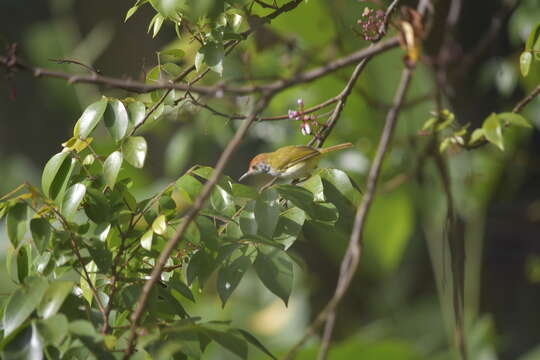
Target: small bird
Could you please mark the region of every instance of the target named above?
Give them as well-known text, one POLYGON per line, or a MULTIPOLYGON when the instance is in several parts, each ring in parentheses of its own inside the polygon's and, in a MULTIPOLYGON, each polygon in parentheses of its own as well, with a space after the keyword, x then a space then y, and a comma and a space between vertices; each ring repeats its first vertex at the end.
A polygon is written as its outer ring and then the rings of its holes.
POLYGON ((335 151, 352 147, 352 143, 345 143, 321 149, 314 148, 309 146, 297 146, 293 145, 283 147, 271 153, 262 153, 256 156, 250 161, 248 171, 239 178, 240 181, 249 176, 263 173, 267 173, 277 178, 284 179, 296 179, 308 176, 316 169, 321 156, 329 152, 335 151))

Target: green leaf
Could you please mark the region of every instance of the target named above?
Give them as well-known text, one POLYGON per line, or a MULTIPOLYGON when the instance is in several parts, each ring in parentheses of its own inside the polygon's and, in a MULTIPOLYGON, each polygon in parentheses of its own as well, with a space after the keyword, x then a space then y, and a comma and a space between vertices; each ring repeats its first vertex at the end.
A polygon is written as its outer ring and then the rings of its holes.
POLYGON ((62 152, 53 156, 46 164, 42 176, 42 189, 45 195, 51 199, 56 201, 61 199, 67 186, 71 173, 75 164, 73 159, 70 158, 70 152, 62 152))
POLYGON ((49 318, 57 313, 67 296, 70 294, 74 287, 74 283, 71 281, 56 281, 51 283, 50 283, 42 298, 41 302, 37 308, 37 312, 39 316, 45 319, 49 318))
POLYGON ((484 129, 482 128, 476 128, 472 133, 469 141, 469 145, 473 145, 480 141, 480 140, 485 138, 484 131, 484 129))
POLYGON ((309 179, 305 181, 298 185, 310 191, 313 195, 314 201, 321 202, 321 201, 325 201, 324 188, 321 176, 317 175, 312 175, 309 179))
POLYGON ((252 187, 241 184, 234 183, 233 185, 232 183, 232 195, 234 199, 241 198, 245 199, 254 200, 258 197, 258 191, 253 188, 252 187))
POLYGON ((90 219, 97 224, 109 222, 111 215, 111 210, 108 202, 106 197, 98 190, 93 188, 87 188, 86 193, 84 208, 85 213, 90 219))
POLYGON ((227 301, 227 300, 234 291, 238 285, 245 273, 249 268, 251 264, 249 257, 245 256, 240 256, 231 263, 227 265, 221 267, 218 272, 217 286, 217 290, 222 302, 222 306, 224 307, 227 301))
POLYGON ((143 137, 137 136, 139 137, 130 137, 123 143, 122 147, 122 151, 124 155, 125 160, 132 165, 137 168, 143 168, 145 160, 147 151, 147 145, 146 141, 143 137))
POLYGON ((28 279, 25 285, 14 292, 9 298, 5 307, 3 317, 3 323, 4 337, 10 334, 14 331, 26 320, 35 309, 40 302, 48 286, 46 279, 36 277, 28 279))
POLYGON ((116 182, 117 177, 121 167, 123 159, 122 153, 119 151, 115 151, 108 156, 104 163, 103 168, 105 182, 107 186, 111 189, 113 189, 116 182))
POLYGON ((23 202, 19 202, 9 208, 7 215, 6 223, 8 238, 15 249, 23 239, 27 229, 28 219, 28 210, 27 204, 23 202))
POLYGON ((504 146, 502 132, 502 127, 498 118, 496 114, 493 113, 485 120, 482 127, 484 130, 484 134, 487 140, 497 146, 500 150, 504 151, 504 146))
POLYGON ((50 344, 52 345, 59 346, 68 334, 68 326, 69 324, 67 318, 64 314, 57 314, 55 315, 40 321, 36 322, 37 327, 40 335, 46 344, 50 344))
POLYGON ((187 269, 186 273, 186 277, 188 285, 191 285, 196 278, 200 279, 199 280, 199 285, 202 289, 208 277, 214 269, 214 265, 212 257, 203 249, 201 249, 191 256, 187 269))
POLYGON ((236 336, 231 333, 226 332, 208 328, 204 328, 204 333, 214 341, 226 349, 243 359, 247 359, 247 343, 242 339, 236 336))
POLYGON ((132 7, 127 11, 124 21, 125 22, 138 10, 139 6, 136 5, 132 7))
POLYGON ((540 50, 540 22, 535 25, 535 26, 530 33, 526 43, 525 50, 527 51, 531 51, 540 50))
POLYGON ((167 225, 166 219, 165 215, 160 215, 153 221, 152 226, 153 232, 159 235, 163 235, 166 233, 167 225))
POLYGON ((104 114, 104 122, 107 129, 114 140, 118 142, 120 140, 126 135, 127 130, 129 121, 128 120, 128 114, 126 109, 123 103, 117 99, 113 99, 108 102, 108 105, 104 114))
POLYGON ((107 106, 107 99, 101 99, 87 107, 79 119, 77 124, 78 126, 78 133, 74 134, 82 139, 84 139, 89 136, 103 116, 104 113, 107 106))
POLYGON ((152 229, 151 229, 147 231, 141 236, 140 242, 141 246, 141 247, 149 251, 151 250, 153 239, 153 233, 154 233, 152 229))
POLYGON ((279 206, 276 202, 272 202, 268 203, 260 199, 255 202, 254 214, 257 225, 257 233, 270 238, 273 234, 275 230, 280 212, 279 206))
POLYGON ((93 295, 92 287, 95 286, 97 275, 97 271, 98 269, 96 263, 93 261, 85 265, 86 270, 88 273, 91 284, 89 284, 85 277, 84 272, 82 274, 80 280, 80 286, 83 296, 91 306, 92 305, 93 295))
POLYGON ((277 359, 257 338, 247 331, 242 329, 234 329, 233 331, 237 332, 241 335, 250 343, 266 354, 270 357, 275 360, 277 359))
POLYGON ((159 32, 162 26, 165 19, 164 17, 159 14, 156 14, 154 18, 152 19, 153 23, 153 33, 152 37, 154 38, 159 32))
POLYGON ((525 51, 521 53, 519 61, 520 65, 520 70, 523 77, 527 76, 530 70, 531 65, 533 56, 531 52, 527 51, 525 51))
POLYGON ((26 277, 28 276, 29 272, 29 265, 30 261, 29 259, 30 253, 28 250, 27 245, 20 247, 17 253, 17 271, 18 279, 20 283, 23 283, 26 277))
POLYGON ((222 43, 209 42, 201 47, 198 51, 195 58, 195 64, 197 72, 200 71, 203 63, 207 65, 210 69, 222 76, 223 70, 223 61, 225 53, 224 51, 224 47, 222 43))
POLYGON ((140 125, 143 121, 146 115, 146 109, 145 104, 139 101, 135 101, 128 104, 129 122, 129 128, 131 129, 140 125))
POLYGON ((162 69, 169 75, 174 78, 175 77, 179 76, 182 72, 182 68, 179 66, 173 63, 172 63, 169 62, 162 65, 162 69))
POLYGON ((37 273, 42 274, 44 274, 47 269, 48 266, 51 258, 51 253, 49 252, 44 252, 44 253, 36 257, 33 262, 33 265, 37 273))
POLYGON ((37 248, 39 253, 42 253, 47 247, 51 238, 51 227, 50 222, 43 218, 35 218, 30 221, 30 228, 32 235, 33 240, 37 248))
POLYGON ((63 199, 61 210, 62 215, 69 221, 71 221, 84 197, 86 192, 86 186, 81 183, 77 183, 70 187, 67 191, 63 199))
POLYGON ((305 212, 300 209, 296 207, 291 208, 286 210, 279 216, 278 221, 276 228, 272 237, 274 241, 276 241, 284 245, 285 249, 287 249, 295 242, 299 235, 306 218, 305 212))
POLYGON ((504 112, 506 113, 501 113, 497 114, 497 117, 501 120, 508 124, 526 128, 532 128, 532 125, 521 115, 516 113, 508 112, 504 112))
POLYGON ((175 62, 180 60, 185 56, 185 52, 183 50, 179 49, 170 49, 159 52, 160 59, 161 57, 162 62, 175 61, 175 62))
POLYGON ((314 202, 314 198, 312 193, 308 190, 304 188, 298 186, 290 185, 278 185, 273 188, 278 191, 279 195, 285 199, 291 201, 295 205, 300 208, 309 212, 313 209, 314 202))
POLYGON ((221 213, 227 216, 232 216, 236 211, 236 210, 232 196, 220 186, 216 185, 213 190, 210 199, 211 206, 219 213, 221 213))
POLYGON ((71 333, 79 336, 94 337, 96 336, 96 331, 93 326, 89 321, 80 319, 79 320, 75 320, 69 323, 69 332, 71 333))
POLYGON ((89 251, 92 259, 93 259, 101 273, 108 273, 112 266, 112 255, 104 242, 97 239, 93 239, 88 242, 87 250, 89 251))
POLYGON ((32 323, 13 337, 2 350, 0 354, 2 359, 7 360, 41 360, 43 357, 43 343, 38 331, 36 324, 33 321, 32 323))
POLYGON ((179 178, 176 182, 176 186, 185 191, 189 197, 191 201, 194 201, 197 197, 202 189, 203 186, 200 181, 191 175, 187 174, 179 178))
POLYGON ((284 251, 271 247, 259 246, 257 256, 253 264, 256 272, 259 278, 265 286, 267 288, 273 293, 283 300, 286 306, 288 304, 288 300, 292 290, 293 278, 293 266, 291 262, 284 251))
MULTIPOLYGON (((168 286, 170 286, 172 290, 177 292, 183 296, 184 297, 192 301, 193 302, 195 302, 195 299, 190 288, 181 280, 178 272, 175 272, 172 277, 168 284, 168 286)), ((173 294, 174 296, 174 291, 173 294)))

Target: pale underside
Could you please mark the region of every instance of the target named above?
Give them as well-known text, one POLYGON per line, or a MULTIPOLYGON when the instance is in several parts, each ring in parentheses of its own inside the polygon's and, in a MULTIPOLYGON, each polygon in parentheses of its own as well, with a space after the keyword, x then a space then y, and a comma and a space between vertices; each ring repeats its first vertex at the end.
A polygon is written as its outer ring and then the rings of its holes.
POLYGON ((321 156, 313 156, 310 158, 299 162, 279 171, 274 171, 270 170, 268 174, 284 179, 294 179, 306 177, 310 175, 317 167, 320 157, 321 156))

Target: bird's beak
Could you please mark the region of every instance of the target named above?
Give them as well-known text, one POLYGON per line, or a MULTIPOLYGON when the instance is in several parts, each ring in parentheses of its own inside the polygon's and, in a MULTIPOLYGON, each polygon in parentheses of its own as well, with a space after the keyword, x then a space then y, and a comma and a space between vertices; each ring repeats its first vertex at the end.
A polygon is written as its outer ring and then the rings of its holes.
POLYGON ((239 179, 238 181, 241 181, 247 177, 253 174, 251 171, 248 171, 242 175, 239 179))

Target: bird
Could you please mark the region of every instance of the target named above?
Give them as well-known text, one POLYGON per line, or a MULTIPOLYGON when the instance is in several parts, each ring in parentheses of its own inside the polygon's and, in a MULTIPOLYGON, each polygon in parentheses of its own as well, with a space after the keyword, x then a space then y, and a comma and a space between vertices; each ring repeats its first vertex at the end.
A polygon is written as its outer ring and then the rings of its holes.
POLYGON ((307 177, 316 169, 321 156, 327 153, 352 147, 353 143, 343 143, 341 144, 319 149, 309 146, 297 145, 293 145, 282 147, 271 153, 262 153, 255 156, 249 163, 248 171, 242 175, 238 180, 241 181, 249 176, 264 173, 266 173, 280 179, 297 179, 307 177))

